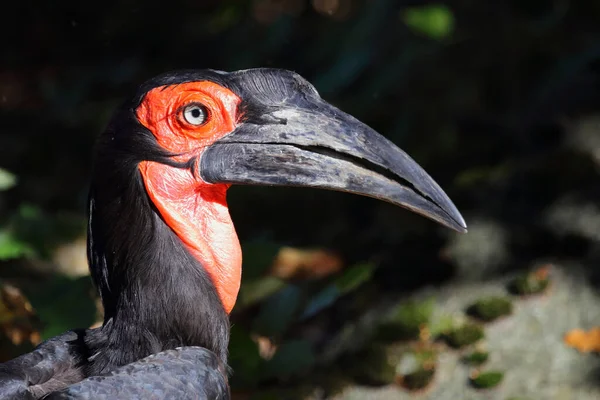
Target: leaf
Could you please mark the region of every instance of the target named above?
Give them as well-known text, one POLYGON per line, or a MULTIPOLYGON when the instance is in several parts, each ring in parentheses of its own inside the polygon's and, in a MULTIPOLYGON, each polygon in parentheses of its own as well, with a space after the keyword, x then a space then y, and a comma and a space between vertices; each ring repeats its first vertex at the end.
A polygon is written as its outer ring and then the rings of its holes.
POLYGON ((434 39, 441 39, 449 36, 452 32, 454 28, 454 17, 450 9, 444 5, 440 4, 434 4, 426 6, 409 8, 402 13, 402 18, 405 24, 413 31, 430 37, 434 39))
POLYGON ((290 324, 300 304, 302 291, 296 286, 290 285, 271 297, 263 304, 257 317, 254 321, 254 330, 262 335, 269 336, 274 336, 283 333, 290 324))
POLYGON ((339 289, 334 285, 329 285, 314 296, 306 307, 301 317, 302 319, 306 318, 310 318, 318 313, 322 310, 334 304, 337 299, 341 296, 339 289))
POLYGON ((0 191, 4 191, 10 189, 16 185, 17 183, 17 177, 13 174, 6 170, 2 168, 0 168, 0 191))
POLYGON ((301 278, 316 279, 322 278, 338 272, 342 269, 343 263, 340 257, 333 252, 321 249, 300 249, 289 247, 282 247, 274 260, 271 270, 271 274, 280 278, 285 279, 301 278))
POLYGON ((283 288, 287 284, 282 279, 270 276, 269 276, 248 282, 244 282, 240 289, 236 309, 246 308, 255 304, 272 295, 283 288))
POLYGON ((305 308, 301 318, 309 318, 315 315, 319 312, 335 303, 338 298, 356 289, 369 280, 373 274, 374 268, 373 264, 366 263, 356 265, 348 269, 331 284, 327 286, 313 297, 305 308))
POLYGON ((348 293, 354 290, 364 283, 370 279, 373 273, 374 269, 373 265, 368 263, 364 264, 359 264, 352 267, 346 270, 341 277, 336 280, 335 284, 341 293, 344 294, 348 293))
POLYGON ((4 230, 6 231, 0 231, 0 260, 4 260, 13 259, 25 256, 33 256, 35 253, 33 249, 26 243, 15 238, 12 232, 4 230))
POLYGON ((600 352, 600 327, 596 327, 586 331, 579 329, 574 329, 570 331, 565 335, 563 339, 565 343, 569 346, 574 348, 583 353, 594 352, 600 352))
POLYGON ((15 237, 20 241, 26 243, 36 251, 36 255, 45 259, 50 259, 55 248, 60 244, 71 241, 80 237, 86 232, 86 221, 82 216, 60 213, 51 215, 46 213, 37 206, 26 204, 20 206, 19 211, 11 220, 10 225, 15 237))
POLYGON ((237 325, 233 325, 231 329, 229 348, 229 364, 235 373, 232 377, 232 386, 245 388, 250 387, 254 387, 258 382, 259 377, 260 365, 263 361, 259 353, 258 345, 252 339, 247 331, 237 325))
POLYGON ((309 370, 313 366, 316 361, 316 357, 314 351, 310 342, 303 340, 293 340, 283 343, 278 349, 273 358, 266 363, 264 373, 264 378, 271 377, 288 378, 292 376, 300 374, 309 370))

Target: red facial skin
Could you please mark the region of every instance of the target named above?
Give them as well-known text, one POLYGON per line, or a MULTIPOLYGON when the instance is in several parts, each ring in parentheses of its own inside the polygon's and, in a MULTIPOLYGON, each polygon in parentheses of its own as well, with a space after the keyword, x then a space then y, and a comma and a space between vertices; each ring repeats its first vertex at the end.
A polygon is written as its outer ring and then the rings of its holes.
MULTIPOLYGON (((226 312, 230 313, 235 304, 241 281, 241 248, 231 219, 226 201, 226 192, 230 185, 224 184, 211 184, 203 181, 198 175, 194 177, 188 168, 177 168, 155 162, 143 161, 139 166, 148 194, 164 220, 182 241, 187 248, 206 270, 212 280, 226 312)), ((178 161, 186 161, 195 156, 200 156, 205 148, 235 129, 237 121, 237 107, 241 99, 231 91, 213 82, 202 81, 155 88, 148 92, 136 113, 138 119, 156 138, 161 147, 178 155, 173 158, 178 161), (206 122, 198 126, 187 123, 183 116, 183 108, 191 103, 201 103, 208 111, 206 122)))

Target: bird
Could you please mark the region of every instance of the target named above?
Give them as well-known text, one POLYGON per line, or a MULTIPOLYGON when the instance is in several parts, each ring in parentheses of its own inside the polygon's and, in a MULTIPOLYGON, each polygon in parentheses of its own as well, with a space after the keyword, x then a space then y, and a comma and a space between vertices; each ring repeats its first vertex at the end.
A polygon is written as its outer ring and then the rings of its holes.
POLYGON ((231 185, 295 186, 341 191, 371 197, 408 209, 462 234, 468 230, 462 215, 440 186, 408 154, 364 123, 323 100, 314 86, 296 72, 280 69, 258 68, 229 72, 207 69, 173 71, 159 75, 140 85, 135 95, 118 107, 96 143, 88 198, 87 254, 91 278, 99 294, 105 312, 102 327, 75 329, 41 343, 32 351, 0 365, 0 399, 229 399, 227 352, 229 337, 229 318, 241 284, 242 256, 239 241, 227 207, 226 192, 231 185))

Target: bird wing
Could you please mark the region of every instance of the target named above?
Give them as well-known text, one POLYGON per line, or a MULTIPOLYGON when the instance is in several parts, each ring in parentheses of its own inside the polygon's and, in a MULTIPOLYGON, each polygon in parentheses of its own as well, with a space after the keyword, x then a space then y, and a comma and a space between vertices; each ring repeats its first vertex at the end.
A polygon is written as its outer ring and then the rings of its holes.
POLYGON ((82 360, 80 349, 82 345, 85 331, 69 331, 61 335, 52 338, 40 344, 33 351, 1 364, 0 365, 0 399, 35 399, 46 393, 64 388, 84 378, 83 372, 80 367, 82 360))
POLYGON ((97 400, 120 399, 139 399, 150 400, 167 399, 226 400, 230 399, 229 389, 225 369, 217 356, 212 352, 204 348, 191 346, 164 351, 116 369, 107 375, 90 377, 63 390, 47 395, 43 400, 80 400, 93 399, 97 400))

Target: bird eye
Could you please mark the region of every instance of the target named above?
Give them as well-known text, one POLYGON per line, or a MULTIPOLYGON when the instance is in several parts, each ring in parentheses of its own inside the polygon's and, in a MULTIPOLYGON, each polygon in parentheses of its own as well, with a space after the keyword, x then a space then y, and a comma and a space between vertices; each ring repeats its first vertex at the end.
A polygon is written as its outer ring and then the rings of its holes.
POLYGON ((205 106, 197 103, 193 103, 186 106, 183 111, 183 116, 186 122, 192 125, 199 126, 206 122, 208 115, 208 111, 205 106))

